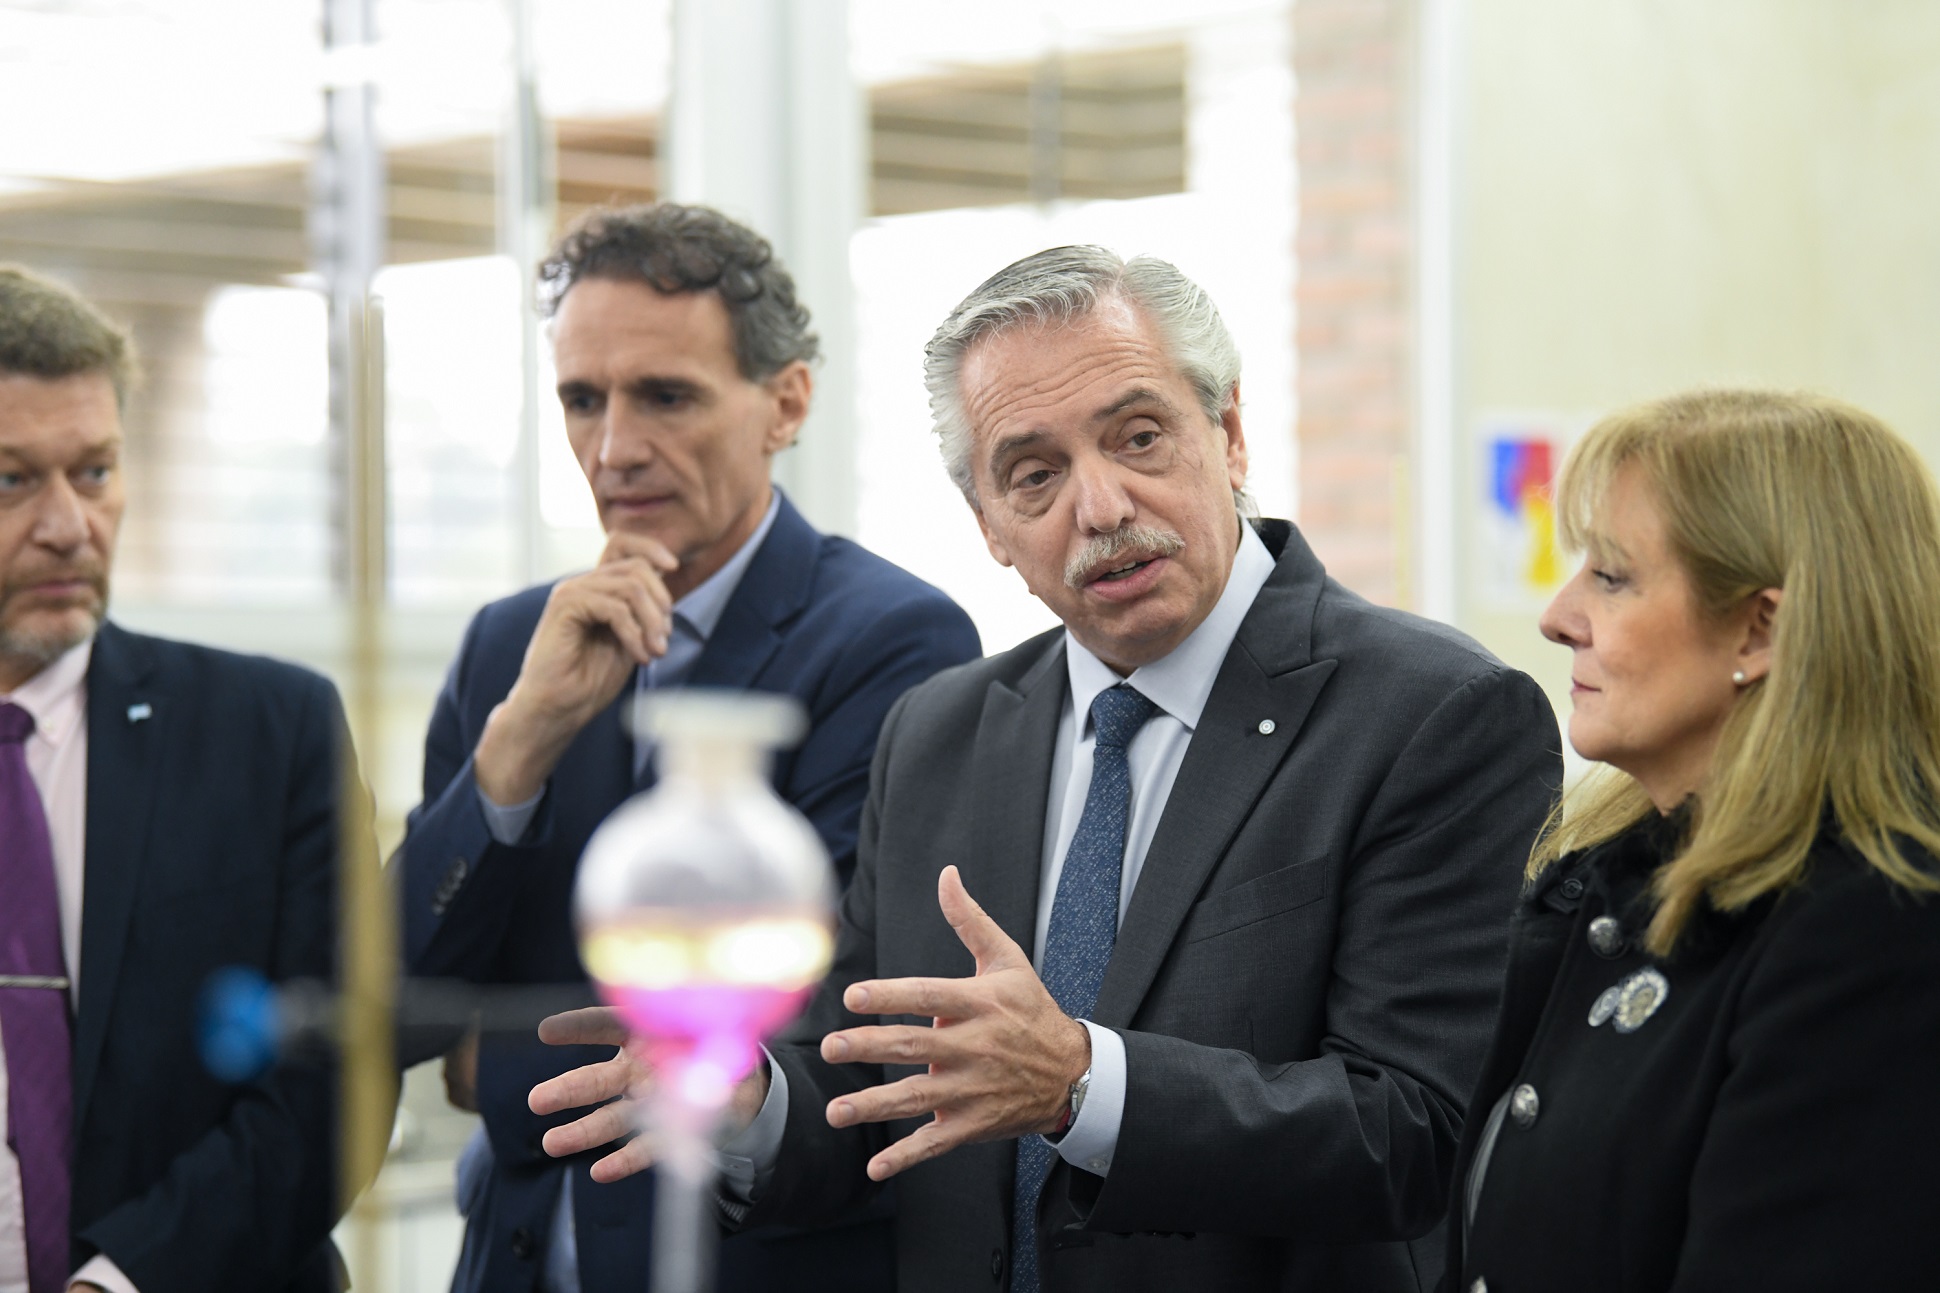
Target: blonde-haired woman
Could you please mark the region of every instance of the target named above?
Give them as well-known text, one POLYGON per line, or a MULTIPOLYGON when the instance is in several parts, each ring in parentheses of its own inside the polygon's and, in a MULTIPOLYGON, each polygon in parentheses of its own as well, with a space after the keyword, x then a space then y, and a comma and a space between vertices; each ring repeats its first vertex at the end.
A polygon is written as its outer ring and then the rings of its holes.
POLYGON ((1940 499, 1912 449, 1871 415, 1824 398, 1730 391, 1682 395, 1619 414, 1595 426, 1570 457, 1556 490, 1561 534, 1588 559, 1542 617, 1544 635, 1573 650, 1571 744, 1600 768, 1571 795, 1536 852, 1516 916, 1502 1015, 1456 1165, 1448 1286, 1460 1293, 1940 1288, 1940 809, 1940 499))

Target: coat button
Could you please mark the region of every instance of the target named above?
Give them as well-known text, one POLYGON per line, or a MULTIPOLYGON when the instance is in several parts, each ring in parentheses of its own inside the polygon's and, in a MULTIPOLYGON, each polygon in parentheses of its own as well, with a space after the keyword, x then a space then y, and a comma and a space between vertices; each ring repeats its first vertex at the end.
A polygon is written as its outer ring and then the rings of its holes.
POLYGON ((1004 1255, 1001 1248, 993 1248, 990 1260, 990 1271, 993 1281, 1001 1281, 1004 1268, 1004 1255))
POLYGON ((1510 1113, 1513 1120, 1520 1129, 1527 1130, 1535 1124, 1540 1110, 1540 1101, 1537 1091, 1532 1085, 1525 1083, 1517 1086, 1512 1094, 1510 1104, 1510 1113))
POLYGON ((1564 881, 1560 886, 1560 892, 1564 898, 1572 900, 1578 899, 1583 895, 1585 886, 1581 879, 1573 877, 1564 881))
POLYGON ((523 1226, 513 1231, 510 1237, 510 1245, 513 1255, 522 1260, 528 1260, 533 1257, 536 1247, 531 1231, 523 1226))
POLYGON ((1587 933, 1590 946, 1598 956, 1609 959, 1619 957, 1625 949, 1625 940, 1620 922, 1612 917, 1605 915, 1596 918, 1590 922, 1587 933))

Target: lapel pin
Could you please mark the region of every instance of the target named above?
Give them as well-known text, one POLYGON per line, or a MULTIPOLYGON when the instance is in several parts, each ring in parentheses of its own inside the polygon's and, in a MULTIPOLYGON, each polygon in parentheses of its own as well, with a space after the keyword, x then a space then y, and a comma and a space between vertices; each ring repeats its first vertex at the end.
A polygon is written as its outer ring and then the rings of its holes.
POLYGON ((1274 720, 1270 719, 1262 719, 1257 726, 1257 731, 1262 735, 1271 735, 1276 729, 1276 724, 1274 720))
POLYGON ((152 715, 152 706, 146 702, 141 702, 130 706, 127 710, 127 721, 131 724, 140 722, 149 719, 152 715))
POLYGON ((1612 1021, 1618 1033, 1627 1034, 1635 1032, 1658 1010, 1669 995, 1669 983, 1655 967, 1647 967, 1633 973, 1602 993, 1592 1007, 1588 1020, 1593 1028, 1612 1021))
POLYGON ((1588 1022, 1593 1027, 1599 1027, 1610 1020, 1615 1013, 1620 988, 1614 986, 1604 990, 1595 1001, 1588 1016, 1588 1022))

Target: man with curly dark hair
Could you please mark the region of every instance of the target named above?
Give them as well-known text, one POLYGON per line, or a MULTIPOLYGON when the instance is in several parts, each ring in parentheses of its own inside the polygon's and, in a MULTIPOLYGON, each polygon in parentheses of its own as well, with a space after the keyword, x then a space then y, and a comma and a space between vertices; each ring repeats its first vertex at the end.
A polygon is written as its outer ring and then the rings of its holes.
MULTIPOLYGON (((569 441, 592 489, 609 542, 595 569, 491 603, 473 620, 434 713, 426 745, 424 795, 399 856, 408 971, 492 983, 583 983, 569 911, 576 862, 590 834, 623 800, 654 781, 652 762, 621 726, 623 704, 640 690, 692 685, 752 689, 796 696, 811 716, 808 739, 776 761, 774 785, 815 824, 846 882, 878 730, 891 705, 912 685, 981 653, 971 622, 945 595, 846 540, 817 533, 769 481, 772 457, 792 444, 809 410, 818 344, 790 276, 761 236, 707 208, 665 204, 595 211, 574 225, 539 271, 569 441)), ((533 1085, 593 1058, 588 1048, 548 1048, 533 1040, 460 1047, 446 1063, 453 1100, 482 1113, 484 1128, 461 1165, 460 1200, 469 1220, 457 1290, 596 1290, 639 1286, 646 1276, 652 1221, 650 1177, 593 1189, 589 1154, 560 1163, 544 1154, 544 1133, 569 1117, 537 1118, 526 1105, 533 1085)), ((892 1288, 888 1225, 877 1210, 817 1232, 773 1231, 734 1237, 722 1251, 722 1289, 892 1288)))

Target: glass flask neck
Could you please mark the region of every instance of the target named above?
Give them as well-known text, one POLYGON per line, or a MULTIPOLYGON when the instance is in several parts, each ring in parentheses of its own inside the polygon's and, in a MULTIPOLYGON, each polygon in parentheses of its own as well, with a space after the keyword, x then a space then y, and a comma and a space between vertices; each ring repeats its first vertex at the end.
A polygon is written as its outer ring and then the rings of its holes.
POLYGON ((663 740, 655 754, 662 780, 689 785, 707 794, 765 784, 770 754, 763 745, 739 739, 684 735, 676 739, 663 740))

